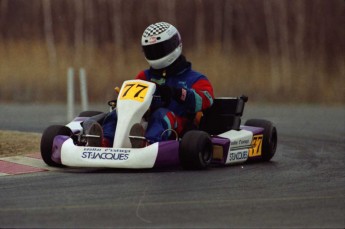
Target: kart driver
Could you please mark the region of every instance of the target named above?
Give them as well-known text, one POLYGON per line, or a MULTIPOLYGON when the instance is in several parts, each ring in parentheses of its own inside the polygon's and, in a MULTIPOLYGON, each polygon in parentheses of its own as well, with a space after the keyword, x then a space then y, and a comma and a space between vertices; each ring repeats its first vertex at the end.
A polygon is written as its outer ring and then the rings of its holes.
MULTIPOLYGON (((169 139, 172 131, 167 131, 165 135, 163 132, 168 129, 172 129, 176 131, 179 136, 192 124, 197 112, 202 111, 208 108, 212 105, 214 97, 212 85, 204 75, 191 69, 191 65, 182 54, 182 43, 180 34, 174 26, 165 22, 158 22, 147 27, 144 32, 141 39, 142 48, 146 59, 150 66, 150 68, 140 72, 136 78, 156 83, 157 87, 153 101, 150 107, 150 114, 148 118, 148 125, 146 130, 145 137, 148 143, 152 143, 169 139)), ((108 147, 112 146, 114 137, 117 120, 116 108, 105 118, 103 125, 103 137, 102 146, 108 147)))

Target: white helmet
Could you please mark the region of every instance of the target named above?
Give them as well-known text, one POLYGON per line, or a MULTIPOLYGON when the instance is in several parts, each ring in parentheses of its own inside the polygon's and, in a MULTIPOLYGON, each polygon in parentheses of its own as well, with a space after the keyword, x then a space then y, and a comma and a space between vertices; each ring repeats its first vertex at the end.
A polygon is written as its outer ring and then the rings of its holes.
POLYGON ((155 69, 161 69, 166 67, 170 65, 181 55, 182 51, 182 46, 181 37, 177 29, 172 25, 168 23, 164 22, 157 22, 159 23, 152 24, 146 28, 142 36, 141 42, 144 54, 146 59, 151 67, 155 69))

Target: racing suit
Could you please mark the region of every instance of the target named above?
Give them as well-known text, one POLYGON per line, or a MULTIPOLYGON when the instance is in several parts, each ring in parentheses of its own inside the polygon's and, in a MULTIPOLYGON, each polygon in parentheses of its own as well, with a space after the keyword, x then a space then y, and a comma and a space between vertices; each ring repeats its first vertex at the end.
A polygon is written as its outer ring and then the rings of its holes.
MULTIPOLYGON (((136 79, 144 80, 156 83, 157 89, 154 97, 150 109, 151 114, 149 116, 147 129, 144 137, 151 143, 169 139, 171 132, 169 131, 162 136, 163 132, 168 129, 173 129, 181 136, 189 124, 193 123, 196 113, 204 110, 208 108, 212 105, 214 97, 212 86, 206 77, 200 73, 192 70, 190 62, 186 61, 185 57, 182 54, 173 64, 164 69, 157 70, 152 68, 142 71, 137 75, 136 79)), ((104 137, 112 144, 114 136, 117 120, 115 109, 106 118, 103 124, 104 137)))

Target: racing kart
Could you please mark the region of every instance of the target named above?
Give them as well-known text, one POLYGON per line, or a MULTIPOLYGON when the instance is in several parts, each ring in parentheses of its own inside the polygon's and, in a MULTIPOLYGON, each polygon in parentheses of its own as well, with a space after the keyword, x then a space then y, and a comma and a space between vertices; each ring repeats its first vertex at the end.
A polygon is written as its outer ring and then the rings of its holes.
POLYGON ((144 137, 131 135, 131 128, 136 125, 145 123, 144 114, 148 111, 156 89, 156 84, 140 80, 128 80, 123 83, 116 102, 116 109, 113 103, 111 104, 116 110, 118 118, 113 147, 93 147, 86 144, 88 138, 100 138, 101 136, 87 135, 83 130, 83 123, 91 118, 101 124, 107 113, 95 111, 85 111, 81 113, 66 125, 54 125, 47 128, 42 135, 41 144, 41 155, 45 163, 50 166, 60 167, 64 166, 73 167, 114 168, 137 169, 158 168, 172 166, 181 166, 185 169, 204 169, 211 165, 228 165, 250 161, 268 161, 274 156, 277 146, 277 131, 275 126, 269 121, 258 119, 252 119, 247 121, 241 126, 241 117, 248 98, 244 96, 238 97, 225 97, 215 98, 212 106, 203 113, 197 124, 182 136, 177 136, 176 131, 174 139, 148 144, 139 148, 132 146, 131 140, 140 139, 144 137))

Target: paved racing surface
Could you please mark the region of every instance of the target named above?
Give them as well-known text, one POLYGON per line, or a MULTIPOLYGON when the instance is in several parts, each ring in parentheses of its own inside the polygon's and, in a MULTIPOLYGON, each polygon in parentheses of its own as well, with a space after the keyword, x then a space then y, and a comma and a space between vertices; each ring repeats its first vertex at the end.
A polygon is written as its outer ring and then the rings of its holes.
MULTIPOLYGON (((62 169, 15 175, 0 176, 0 227, 19 227, 100 228, 108 227, 131 228, 232 228, 245 227, 266 228, 270 227, 279 228, 287 227, 310 228, 345 228, 345 107, 332 108, 313 106, 259 106, 248 103, 243 120, 250 118, 263 118, 273 121, 278 129, 279 145, 275 156, 270 163, 246 164, 227 167, 216 167, 203 171, 184 171, 178 168, 158 171, 92 170, 62 169)), ((42 132, 46 126, 65 121, 65 106, 16 106, 0 105, 0 129, 6 129, 42 132), (20 121, 16 121, 16 115, 20 116, 20 121)))

